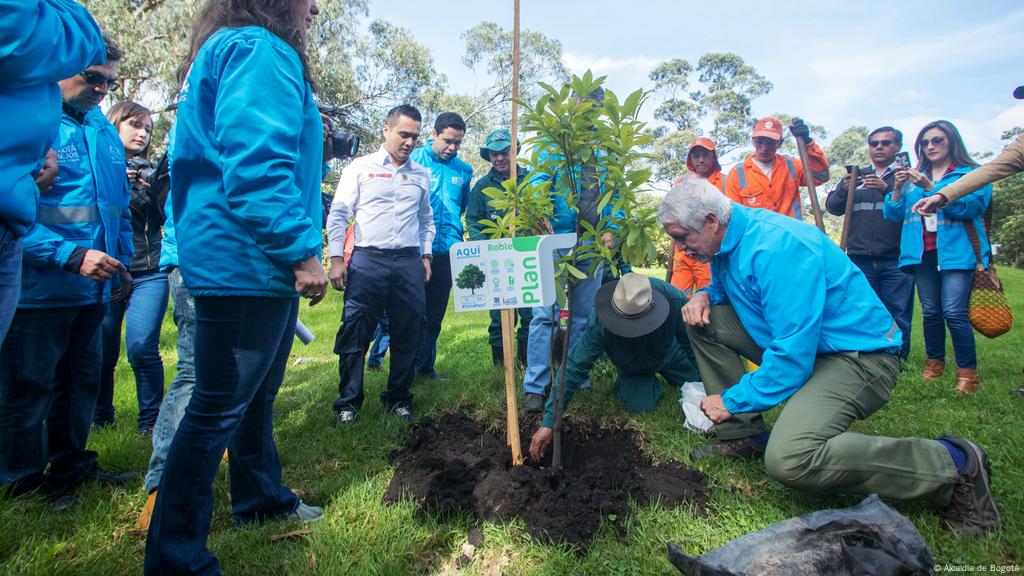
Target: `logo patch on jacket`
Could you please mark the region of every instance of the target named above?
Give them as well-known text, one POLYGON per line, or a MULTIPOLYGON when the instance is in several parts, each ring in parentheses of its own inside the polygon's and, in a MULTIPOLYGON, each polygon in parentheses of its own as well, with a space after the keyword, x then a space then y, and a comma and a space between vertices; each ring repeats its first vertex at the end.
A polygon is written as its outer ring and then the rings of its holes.
POLYGON ((451 178, 451 182, 453 185, 460 186, 464 183, 464 178, 460 176, 454 176, 451 178))
POLYGON ((71 162, 80 162, 80 156, 78 151, 74 144, 72 143, 57 150, 57 155, 58 163, 71 162))

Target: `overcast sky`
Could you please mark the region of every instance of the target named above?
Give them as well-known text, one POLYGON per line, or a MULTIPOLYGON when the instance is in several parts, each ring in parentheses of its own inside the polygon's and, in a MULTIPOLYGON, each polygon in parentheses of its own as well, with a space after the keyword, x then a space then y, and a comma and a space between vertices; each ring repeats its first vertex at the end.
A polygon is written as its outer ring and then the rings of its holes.
MULTIPOLYGON (((772 93, 753 101, 754 116, 786 111, 826 127, 832 137, 851 125, 877 126, 890 123, 905 132, 908 142, 927 121, 948 118, 961 130, 971 153, 1000 149, 1000 132, 1024 124, 1024 101, 1013 100, 1010 92, 1024 81, 1024 3, 1019 0, 847 1, 834 0, 765 2, 662 0, 603 1, 521 0, 521 26, 562 41, 564 61, 571 73, 589 70, 609 76, 608 85, 619 94, 652 85, 646 76, 655 65, 675 57, 695 63, 704 52, 735 51, 775 85, 772 93)), ((513 0, 452 0, 410 4, 407 0, 370 0, 370 18, 381 18, 410 29, 416 39, 432 50, 437 69, 447 75, 452 90, 472 94, 481 83, 461 62, 463 47, 459 34, 486 19, 512 30, 513 0)))

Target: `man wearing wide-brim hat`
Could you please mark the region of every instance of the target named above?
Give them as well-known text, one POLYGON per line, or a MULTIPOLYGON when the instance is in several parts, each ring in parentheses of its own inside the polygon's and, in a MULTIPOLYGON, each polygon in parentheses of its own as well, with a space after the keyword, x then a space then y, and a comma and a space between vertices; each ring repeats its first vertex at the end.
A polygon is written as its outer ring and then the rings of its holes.
MULTIPOLYGON (((618 280, 604 284, 595 295, 594 310, 580 339, 570 350, 566 367, 564 406, 568 404, 579 385, 587 376, 592 366, 603 353, 607 355, 619 373, 615 383, 615 393, 628 411, 653 411, 663 391, 656 375, 660 374, 671 386, 678 388, 687 381, 699 381, 700 377, 694 363, 685 325, 682 321, 681 309, 687 300, 681 291, 665 282, 635 273, 626 273, 618 280)), ((547 400, 540 429, 534 434, 530 449, 530 457, 539 460, 550 441, 554 422, 554 393, 547 400)))

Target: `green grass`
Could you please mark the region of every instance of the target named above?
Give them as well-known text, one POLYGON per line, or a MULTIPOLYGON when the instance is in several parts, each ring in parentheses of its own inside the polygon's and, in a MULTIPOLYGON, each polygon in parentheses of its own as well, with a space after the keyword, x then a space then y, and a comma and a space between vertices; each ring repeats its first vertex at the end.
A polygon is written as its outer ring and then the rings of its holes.
MULTIPOLYGON (((383 374, 367 373, 367 402, 355 425, 340 430, 332 426, 331 402, 337 394, 337 369, 332 347, 340 316, 341 298, 334 293, 317 308, 302 307, 302 318, 318 337, 309 347, 296 342, 291 365, 277 403, 276 437, 284 465, 284 480, 308 501, 325 506, 326 516, 309 535, 271 542, 272 536, 300 528, 296 523, 274 522, 258 527, 236 528, 231 521, 226 466, 216 481, 216 502, 210 544, 227 574, 390 574, 453 572, 473 519, 442 520, 417 513, 412 505, 383 506, 380 499, 393 473, 386 456, 403 442, 406 432, 395 418, 383 414, 376 396, 386 382, 383 374)), ((1024 399, 1011 399, 1006 392, 1024 384, 1024 331, 1020 327, 996 340, 978 339, 982 387, 974 397, 957 397, 952 374, 926 384, 918 378, 923 357, 919 314, 913 338, 913 354, 887 407, 853 429, 870 434, 935 437, 950 431, 972 438, 988 450, 992 463, 995 496, 1006 518, 1002 531, 979 538, 960 538, 941 529, 935 510, 923 504, 889 502, 900 512, 910 517, 929 543, 937 562, 956 564, 1024 564, 1024 399)), ((698 554, 785 518, 828 507, 846 507, 859 501, 859 496, 806 494, 771 482, 760 464, 711 461, 700 464, 715 491, 703 518, 686 508, 638 510, 624 540, 606 528, 586 553, 533 543, 521 522, 480 525, 486 539, 462 571, 467 574, 644 574, 673 572, 664 548, 669 539, 698 554)), ((145 539, 131 530, 145 497, 141 482, 128 488, 83 487, 78 504, 63 512, 52 512, 40 497, 0 498, 0 574, 139 574, 145 539)), ((449 311, 439 345, 437 370, 452 379, 449 384, 416 381, 414 407, 419 416, 460 409, 497 427, 504 419, 504 387, 500 370, 492 367, 486 339, 486 313, 459 314, 449 311)), ((610 366, 597 366, 593 392, 581 395, 569 412, 629 421, 641 434, 646 451, 656 459, 682 459, 701 439, 683 430, 677 391, 668 390, 654 414, 626 414, 612 396, 610 366)), ((101 464, 109 469, 145 471, 150 444, 136 436, 134 386, 130 368, 122 357, 116 387, 117 425, 91 436, 91 447, 99 451, 101 464)), ((1024 270, 1002 269, 1019 322, 1024 322, 1024 270)), ((174 326, 167 321, 161 343, 168 381, 172 378, 176 353, 174 326)))

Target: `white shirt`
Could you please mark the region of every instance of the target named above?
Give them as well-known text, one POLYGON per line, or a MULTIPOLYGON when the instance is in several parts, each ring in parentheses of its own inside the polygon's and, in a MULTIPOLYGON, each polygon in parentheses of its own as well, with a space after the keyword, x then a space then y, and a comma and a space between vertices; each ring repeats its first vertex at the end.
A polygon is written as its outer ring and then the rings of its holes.
POLYGON ((755 164, 761 169, 764 174, 770 178, 772 169, 774 164, 774 159, 768 163, 764 163, 759 160, 755 157, 756 158, 752 158, 755 164))
POLYGON ((397 167, 382 146, 378 151, 355 159, 343 169, 327 220, 329 257, 343 257, 345 236, 350 216, 354 218, 354 246, 387 249, 418 247, 422 254, 430 254, 435 231, 430 200, 430 170, 410 160, 397 167))

